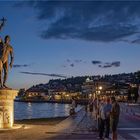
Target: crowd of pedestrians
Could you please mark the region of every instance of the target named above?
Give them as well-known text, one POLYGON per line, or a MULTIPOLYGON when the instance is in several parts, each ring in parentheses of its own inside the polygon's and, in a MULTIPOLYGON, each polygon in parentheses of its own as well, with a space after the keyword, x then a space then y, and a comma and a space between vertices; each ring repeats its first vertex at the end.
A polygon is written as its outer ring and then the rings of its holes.
MULTIPOLYGON (((99 134, 99 139, 102 140, 111 140, 111 138, 109 136, 110 133, 112 133, 112 140, 117 140, 117 128, 119 120, 120 111, 120 107, 118 102, 116 101, 115 97, 105 97, 107 98, 97 99, 99 98, 90 99, 88 103, 88 104, 85 105, 85 110, 87 111, 89 110, 91 117, 92 118, 95 120, 96 128, 98 130, 99 134)), ((72 100, 70 112, 70 115, 74 115, 75 114, 75 110, 76 106, 77 106, 76 101, 73 97, 72 100)))
POLYGON ((99 134, 99 139, 102 140, 107 140, 111 139, 109 136, 110 132, 111 134, 112 132, 112 140, 117 140, 117 128, 119 120, 120 108, 119 104, 118 103, 115 98, 116 97, 107 97, 103 99, 96 99, 98 98, 92 99, 91 98, 88 105, 89 107, 89 111, 94 118, 95 120, 97 125, 96 126, 98 130, 99 134))

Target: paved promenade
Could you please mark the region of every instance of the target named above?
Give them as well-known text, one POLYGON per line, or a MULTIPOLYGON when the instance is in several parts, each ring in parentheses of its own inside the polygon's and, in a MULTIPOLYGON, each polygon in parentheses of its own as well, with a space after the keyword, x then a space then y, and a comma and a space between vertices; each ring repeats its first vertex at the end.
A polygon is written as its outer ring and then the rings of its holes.
POLYGON ((125 140, 140 140, 140 114, 139 116, 140 110, 140 105, 134 105, 120 104, 121 106, 121 112, 119 124, 118 129, 119 135, 125 140))
POLYGON ((124 112, 125 111, 126 114, 129 114, 133 116, 137 116, 140 117, 140 105, 136 104, 131 104, 123 103, 121 104, 121 108, 124 112))
POLYGON ((94 125, 90 119, 89 114, 85 114, 87 113, 82 109, 76 115, 68 117, 68 118, 61 122, 55 125, 49 125, 45 123, 40 125, 39 123, 34 125, 33 123, 32 125, 26 124, 22 124, 22 128, 21 128, 17 130, 11 130, 3 132, 0 132, 0 140, 60 140, 60 139, 64 140, 68 139, 69 140, 90 140, 97 139, 97 133, 94 131, 91 130, 94 128, 94 125))
MULTIPOLYGON (((68 118, 59 123, 54 125, 50 125, 46 123, 28 124, 22 124, 22 128, 15 130, 4 132, 0 132, 0 140, 98 140, 98 132, 95 131, 95 124, 94 120, 91 116, 90 113, 86 113, 83 108, 76 115, 68 117, 68 118)), ((135 129, 137 123, 139 127, 138 120, 140 123, 140 118, 134 118, 130 113, 130 116, 122 111, 118 131, 119 129, 119 133, 118 140, 140 140, 138 126, 137 128, 137 132, 135 129), (130 129, 125 129, 128 128, 130 129)))

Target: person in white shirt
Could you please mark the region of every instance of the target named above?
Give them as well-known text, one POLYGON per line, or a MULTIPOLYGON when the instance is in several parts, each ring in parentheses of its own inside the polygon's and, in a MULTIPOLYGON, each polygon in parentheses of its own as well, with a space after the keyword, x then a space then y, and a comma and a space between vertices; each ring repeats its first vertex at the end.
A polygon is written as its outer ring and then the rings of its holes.
POLYGON ((99 107, 99 135, 100 139, 103 139, 103 136, 105 124, 105 115, 104 108, 105 104, 103 100, 101 100, 99 107))

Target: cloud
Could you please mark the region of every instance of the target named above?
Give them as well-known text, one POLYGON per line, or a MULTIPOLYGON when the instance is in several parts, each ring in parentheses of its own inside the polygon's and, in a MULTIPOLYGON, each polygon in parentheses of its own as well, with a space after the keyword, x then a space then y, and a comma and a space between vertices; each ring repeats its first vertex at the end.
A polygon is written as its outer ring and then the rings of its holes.
POLYGON ((71 62, 71 60, 69 59, 66 60, 67 62, 71 62))
POLYGON ((44 73, 40 73, 26 72, 19 72, 23 74, 35 75, 48 76, 53 77, 66 78, 68 77, 61 74, 50 74, 44 73))
POLYGON ((132 41, 131 42, 131 43, 136 44, 140 44, 140 39, 136 39, 132 41))
POLYGON ((96 65, 97 64, 101 64, 103 62, 96 60, 92 60, 92 64, 96 65))
POLYGON ((98 65, 98 67, 102 68, 102 65, 98 65))
POLYGON ((74 66, 73 62, 72 64, 70 64, 71 67, 75 67, 74 66))
POLYGON ((101 65, 98 65, 98 67, 103 68, 107 68, 116 67, 120 67, 120 61, 115 61, 111 63, 107 62, 101 65))
POLYGON ((73 62, 78 63, 82 62, 82 60, 81 59, 77 59, 73 60, 67 59, 66 61, 69 63, 73 62))
POLYGON ((83 61, 81 59, 77 59, 73 61, 76 63, 81 63, 83 61))
POLYGON ((36 18, 40 21, 40 23, 44 22, 45 24, 40 33, 40 37, 44 39, 79 39, 91 41, 99 41, 106 42, 118 40, 125 37, 132 35, 138 32, 139 31, 140 21, 140 11, 139 4, 140 6, 140 1, 126 1, 122 0, 116 1, 84 1, 86 0, 80 1, 81 0, 75 1, 65 1, 67 0, 59 1, 60 0, 52 1, 39 1, 33 0, 35 1, 31 1, 23 2, 19 6, 26 5, 33 7, 37 12, 36 18))
POLYGON ((32 65, 28 64, 24 64, 22 65, 16 64, 12 66, 15 68, 28 67, 32 65))
MULTIPOLYGON (((116 67, 120 67, 121 62, 119 61, 108 62, 104 62, 99 60, 92 60, 91 62, 92 64, 97 66, 101 68, 107 68, 116 67)), ((74 67, 78 65, 78 63, 83 64, 87 63, 86 62, 86 61, 79 59, 72 60, 68 59, 66 60, 68 63, 68 65, 62 65, 63 69, 65 67, 71 66, 69 67, 74 67)))
POLYGON ((120 65, 120 61, 115 61, 110 64, 115 67, 119 67, 120 65))
POLYGON ((81 59, 76 59, 74 60, 68 59, 65 61, 69 64, 63 64, 62 66, 63 68, 68 67, 68 66, 73 67, 78 64, 83 62, 84 63, 81 59))
POLYGON ((66 65, 61 65, 61 67, 66 68, 66 65))
POLYGON ((41 38, 46 39, 52 39, 50 38, 57 39, 79 39, 91 41, 98 41, 107 42, 112 41, 137 33, 136 31, 138 30, 136 26, 134 26, 128 25, 130 26, 120 25, 122 26, 115 24, 117 25, 113 25, 109 24, 110 25, 102 25, 99 27, 89 27, 85 28, 77 29, 77 27, 68 28, 64 27, 66 25, 60 25, 59 27, 56 25, 55 25, 51 27, 47 30, 46 31, 42 31, 41 36, 41 38))
POLYGON ((111 64, 109 65, 110 64, 106 65, 108 64, 104 65, 103 64, 102 68, 109 68, 113 66, 111 64))
POLYGON ((132 44, 140 44, 140 32, 139 32, 135 34, 125 38, 118 40, 121 41, 126 42, 132 44))

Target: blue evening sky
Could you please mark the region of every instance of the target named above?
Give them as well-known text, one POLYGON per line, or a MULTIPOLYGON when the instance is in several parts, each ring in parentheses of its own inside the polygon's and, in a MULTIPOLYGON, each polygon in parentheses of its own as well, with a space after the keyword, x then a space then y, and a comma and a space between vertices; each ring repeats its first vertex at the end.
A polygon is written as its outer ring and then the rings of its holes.
POLYGON ((15 57, 14 62, 14 67, 9 72, 8 85, 13 88, 27 88, 33 85, 41 83, 46 83, 51 79, 61 78, 62 75, 68 77, 74 76, 114 74, 132 72, 138 71, 140 68, 140 27, 140 3, 138 2, 113 2, 79 1, 76 2, 72 1, 67 2, 58 0, 56 1, 46 1, 40 2, 36 1, 16 2, 12 2, 8 1, 4 2, 0 2, 0 18, 4 17, 8 20, 0 33, 0 35, 3 39, 6 34, 11 35, 11 44, 14 49, 14 53, 15 57))

